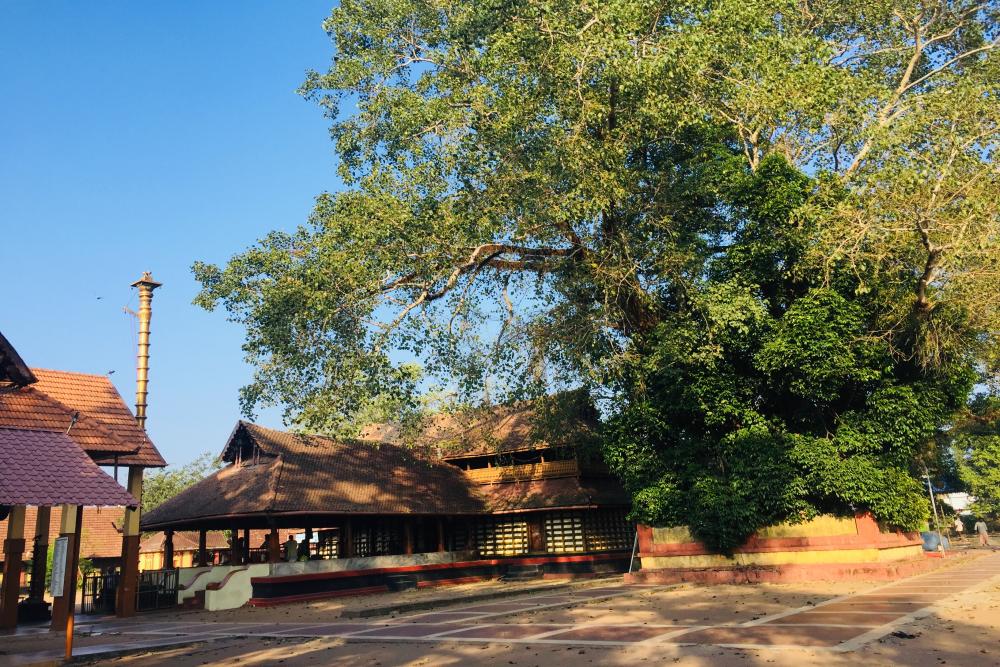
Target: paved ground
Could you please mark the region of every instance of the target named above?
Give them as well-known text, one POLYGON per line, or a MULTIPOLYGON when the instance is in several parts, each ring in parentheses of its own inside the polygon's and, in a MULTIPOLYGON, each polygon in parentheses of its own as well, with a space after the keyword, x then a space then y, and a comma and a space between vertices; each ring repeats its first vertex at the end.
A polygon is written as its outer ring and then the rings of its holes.
POLYGON ((672 657, 674 662, 693 664, 848 664, 863 654, 867 663, 878 664, 883 653, 892 656, 886 664, 946 664, 943 649, 953 652, 951 664, 1000 664, 1000 555, 991 555, 888 585, 846 584, 679 587, 611 585, 524 596, 509 600, 454 605, 448 609, 361 622, 314 617, 308 622, 208 622, 204 620, 116 621, 92 624, 78 655, 90 652, 85 644, 104 638, 104 647, 159 649, 142 655, 108 659, 100 664, 184 665, 211 664, 393 664, 632 664, 672 657), (181 642, 186 645, 168 650, 162 647, 181 642))

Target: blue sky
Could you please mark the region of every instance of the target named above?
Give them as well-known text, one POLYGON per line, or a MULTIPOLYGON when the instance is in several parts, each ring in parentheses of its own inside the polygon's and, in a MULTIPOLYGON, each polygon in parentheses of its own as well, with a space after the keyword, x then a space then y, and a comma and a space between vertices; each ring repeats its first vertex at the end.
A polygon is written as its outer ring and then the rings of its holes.
MULTIPOLYGON (((134 328, 121 308, 136 306, 135 292, 128 285, 147 269, 163 284, 153 300, 149 434, 170 463, 185 463, 204 451, 217 452, 240 415, 237 391, 251 377, 240 348, 244 332, 221 312, 208 313, 190 304, 198 289, 188 270, 194 259, 221 263, 274 228, 290 229, 305 221, 316 194, 341 188, 322 110, 294 94, 307 69, 325 69, 333 49, 321 26, 333 0, 282 2, 56 2, 4 0, 0 5, 0 234, 4 277, 0 278, 0 329, 31 366, 95 373, 115 372, 111 377, 130 406, 134 399, 134 328)), ((280 425, 278 412, 261 414, 261 424, 280 425)))

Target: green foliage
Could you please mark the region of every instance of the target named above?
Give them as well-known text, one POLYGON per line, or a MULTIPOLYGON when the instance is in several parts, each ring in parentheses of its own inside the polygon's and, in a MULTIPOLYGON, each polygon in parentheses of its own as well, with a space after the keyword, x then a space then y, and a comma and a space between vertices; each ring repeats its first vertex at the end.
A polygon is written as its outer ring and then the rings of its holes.
POLYGON ((728 553, 759 528, 786 520, 796 521, 827 512, 842 514, 868 510, 886 524, 914 530, 928 515, 926 496, 912 469, 916 454, 946 426, 951 415, 962 406, 976 376, 968 356, 950 360, 948 365, 927 371, 911 358, 900 358, 892 352, 914 343, 904 331, 897 337, 877 334, 879 292, 856 293, 857 275, 824 283, 799 278, 809 229, 794 223, 792 213, 814 185, 800 175, 773 163, 784 159, 769 155, 753 178, 745 179, 731 195, 735 206, 744 207, 743 224, 733 229, 732 251, 712 262, 712 276, 691 300, 691 312, 679 312, 643 341, 642 352, 630 378, 631 402, 607 426, 607 462, 619 473, 635 497, 635 517, 652 524, 687 524, 711 547, 728 553), (758 198, 762 181, 773 198, 758 198), (746 261, 764 255, 769 261, 746 261), (787 197, 788 206, 774 199, 787 197))
POLYGON ((994 395, 981 395, 971 405, 964 419, 957 427, 958 432, 953 441, 953 451, 960 478, 966 485, 969 492, 975 499, 971 509, 975 514, 995 520, 1000 519, 1000 398, 994 395))
POLYGON ((209 452, 205 452, 193 461, 178 468, 167 468, 147 474, 143 482, 142 511, 146 512, 161 504, 220 468, 222 463, 209 452))
POLYGON ((581 386, 607 399, 613 415, 607 456, 634 494, 638 515, 651 521, 690 518, 710 543, 725 549, 764 521, 870 508, 881 520, 912 527, 924 513, 909 468, 965 399, 975 367, 994 373, 1000 364, 1000 220, 998 11, 992 4, 961 0, 927 3, 880 0, 720 0, 711 3, 638 1, 514 3, 406 0, 343 0, 324 24, 337 53, 328 71, 310 73, 301 91, 327 112, 346 192, 319 195, 308 226, 270 234, 223 266, 195 263, 202 308, 222 308, 248 332, 244 349, 257 372, 242 394, 243 408, 281 404, 288 420, 311 430, 335 431, 390 407, 405 417, 419 410, 419 392, 436 384, 455 390, 460 403, 478 402, 488 384, 494 401, 581 386))

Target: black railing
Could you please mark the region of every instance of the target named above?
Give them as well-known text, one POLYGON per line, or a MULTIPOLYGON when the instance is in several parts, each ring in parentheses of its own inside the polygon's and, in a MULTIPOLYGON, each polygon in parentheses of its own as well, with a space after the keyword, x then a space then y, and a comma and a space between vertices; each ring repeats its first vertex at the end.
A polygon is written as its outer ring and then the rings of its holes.
POLYGON ((178 571, 174 569, 145 571, 140 573, 137 588, 137 602, 136 607, 137 611, 143 611, 176 607, 177 603, 178 571))
POLYGON ((115 610, 116 593, 120 574, 97 574, 84 576, 82 580, 82 590, 81 613, 86 614, 113 614, 115 610))
MULTIPOLYGON (((177 604, 178 570, 156 570, 140 572, 137 584, 136 601, 136 611, 143 611, 174 608, 177 604)), ((81 614, 114 614, 116 607, 116 593, 120 580, 120 573, 87 575, 82 579, 82 591, 81 614)))

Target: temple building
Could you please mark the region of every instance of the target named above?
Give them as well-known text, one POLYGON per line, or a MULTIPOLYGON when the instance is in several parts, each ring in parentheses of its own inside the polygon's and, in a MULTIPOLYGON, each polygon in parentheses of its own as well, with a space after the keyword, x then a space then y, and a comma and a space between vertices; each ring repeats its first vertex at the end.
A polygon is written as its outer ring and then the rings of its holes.
POLYGON ((555 439, 542 435, 538 410, 526 405, 496 408, 467 418, 438 415, 421 431, 409 437, 388 426, 367 428, 361 440, 349 441, 279 431, 240 421, 221 451, 225 467, 144 515, 143 531, 164 531, 167 562, 174 558, 176 531, 197 531, 200 550, 191 573, 181 572, 182 589, 191 597, 202 584, 207 608, 222 608, 221 595, 211 584, 224 578, 221 571, 207 578, 209 533, 226 529, 232 538, 229 567, 250 566, 244 577, 225 577, 226 586, 244 587, 245 595, 228 594, 226 598, 260 605, 379 590, 401 583, 423 586, 470 581, 518 573, 545 576, 625 571, 636 531, 627 519, 629 498, 603 465, 585 452, 592 419, 579 417, 555 439), (269 529, 265 558, 253 558, 251 530, 269 529), (289 558, 284 544, 290 534, 301 536, 299 558, 289 558))

